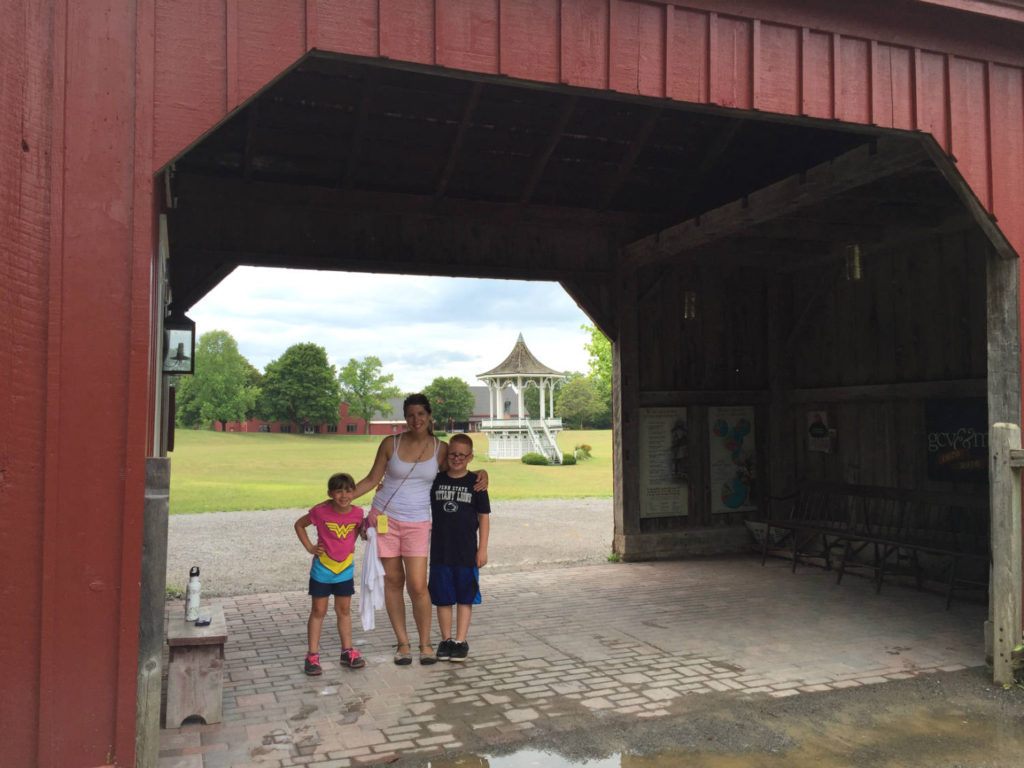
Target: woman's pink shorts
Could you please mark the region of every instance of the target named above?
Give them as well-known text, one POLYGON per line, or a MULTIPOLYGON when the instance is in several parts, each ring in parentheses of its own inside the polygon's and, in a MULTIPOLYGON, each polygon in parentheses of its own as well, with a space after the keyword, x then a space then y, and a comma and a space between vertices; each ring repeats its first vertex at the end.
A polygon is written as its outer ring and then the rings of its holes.
POLYGON ((401 522, 389 517, 388 522, 388 533, 377 535, 378 553, 381 558, 392 557, 429 557, 431 524, 430 520, 419 522, 401 522))

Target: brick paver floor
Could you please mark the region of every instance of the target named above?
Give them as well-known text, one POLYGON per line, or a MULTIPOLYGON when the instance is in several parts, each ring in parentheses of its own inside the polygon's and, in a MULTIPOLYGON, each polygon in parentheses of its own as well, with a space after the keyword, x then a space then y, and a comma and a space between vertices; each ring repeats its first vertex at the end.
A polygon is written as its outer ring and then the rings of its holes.
POLYGON ((569 716, 669 717, 677 700, 698 695, 782 697, 877 683, 984 664, 983 606, 957 601, 948 612, 941 596, 888 585, 879 596, 865 579, 849 577, 836 587, 833 573, 805 566, 792 575, 789 562, 737 557, 677 562, 618 564, 481 575, 485 603, 474 610, 468 663, 397 667, 391 661, 393 637, 384 611, 377 613, 377 629, 363 633, 353 600, 354 640, 369 662, 362 671, 338 666, 339 644, 329 613, 321 649, 324 676, 309 679, 302 672, 309 598, 301 592, 222 598, 230 635, 226 650, 223 724, 189 724, 161 731, 161 768, 278 768, 297 765, 336 768, 391 761, 399 757, 486 749, 490 744, 529 743, 533 729, 557 730, 571 727, 569 716))

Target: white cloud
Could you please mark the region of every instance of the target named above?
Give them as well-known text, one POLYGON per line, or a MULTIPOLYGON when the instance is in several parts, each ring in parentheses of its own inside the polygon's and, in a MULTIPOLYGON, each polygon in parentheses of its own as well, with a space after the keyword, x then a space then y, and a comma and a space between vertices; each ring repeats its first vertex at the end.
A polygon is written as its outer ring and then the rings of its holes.
POLYGON ((260 370, 294 343, 313 342, 325 348, 332 363, 340 368, 351 358, 380 357, 384 372, 394 374, 396 384, 404 391, 418 391, 438 376, 462 378, 472 385, 480 383, 475 376, 501 363, 513 347, 520 333, 537 359, 555 370, 587 371, 586 335, 579 327, 590 320, 557 283, 368 274, 239 267, 187 313, 196 322, 198 335, 214 329, 227 331, 237 340, 241 353, 260 370))

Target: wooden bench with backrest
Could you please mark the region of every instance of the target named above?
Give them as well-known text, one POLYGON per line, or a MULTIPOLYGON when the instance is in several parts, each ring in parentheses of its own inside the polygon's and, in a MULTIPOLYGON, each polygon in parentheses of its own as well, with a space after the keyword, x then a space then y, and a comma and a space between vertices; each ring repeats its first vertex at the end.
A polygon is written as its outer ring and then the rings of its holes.
POLYGON ((837 483, 815 482, 803 485, 795 494, 770 499, 762 548, 762 565, 766 560, 777 530, 788 531, 786 552, 792 559, 792 571, 801 560, 822 559, 827 570, 837 566, 837 584, 850 568, 870 569, 877 592, 887 576, 911 574, 921 589, 926 575, 944 583, 948 608, 957 587, 967 586, 980 588, 986 585, 989 555, 987 498, 966 495, 837 483))

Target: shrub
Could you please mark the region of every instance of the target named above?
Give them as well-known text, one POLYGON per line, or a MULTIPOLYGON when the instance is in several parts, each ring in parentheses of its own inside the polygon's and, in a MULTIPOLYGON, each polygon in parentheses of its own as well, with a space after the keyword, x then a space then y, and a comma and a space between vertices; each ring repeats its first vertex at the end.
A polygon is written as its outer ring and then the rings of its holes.
POLYGON ((562 465, 575 465, 577 462, 575 457, 571 454, 563 454, 562 461, 562 465))
POLYGON ((580 444, 575 446, 574 453, 575 458, 579 460, 583 460, 591 458, 592 445, 587 444, 580 444))
POLYGON ((546 457, 538 453, 532 452, 526 454, 521 458, 522 463, 530 465, 546 465, 549 463, 546 457))

